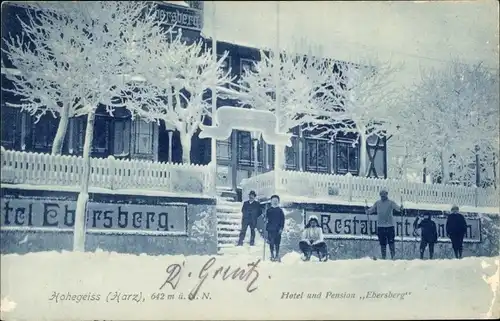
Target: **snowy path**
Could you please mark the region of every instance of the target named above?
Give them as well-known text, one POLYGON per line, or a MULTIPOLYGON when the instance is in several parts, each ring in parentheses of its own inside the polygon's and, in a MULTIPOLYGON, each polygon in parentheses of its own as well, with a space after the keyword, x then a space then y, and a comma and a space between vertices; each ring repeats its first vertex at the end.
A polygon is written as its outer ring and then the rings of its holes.
MULTIPOLYGON (((227 256, 233 256, 244 257, 252 259, 257 258, 263 259, 264 251, 264 247, 265 241, 262 237, 259 232, 256 231, 255 245, 250 247, 249 242, 250 235, 248 230, 243 246, 238 246, 226 248, 222 249, 220 254, 227 256)), ((270 260, 269 248, 266 243, 265 256, 265 260, 270 260)))
POLYGON ((267 319, 360 319, 481 318, 494 311, 498 317, 498 298, 496 307, 492 307, 494 285, 498 293, 498 258, 466 258, 462 260, 410 261, 373 261, 368 259, 321 262, 301 262, 297 253, 286 254, 281 264, 266 261, 260 262, 256 268, 258 276, 252 284, 257 273, 253 272, 247 281, 230 278, 224 281, 220 274, 214 277, 215 271, 234 271, 238 268, 249 269, 248 265, 258 260, 251 256, 162 256, 132 255, 101 252, 80 254, 48 252, 23 255, 1 255, 2 319, 118 319, 122 320, 141 319, 267 319), (173 264, 179 264, 181 270, 175 291, 168 283, 160 292, 160 287, 168 277, 165 270, 173 264), (106 298, 113 297, 115 292, 141 295, 141 302, 126 301, 106 303, 106 298), (58 293, 62 295, 88 295, 79 302, 64 300, 57 303, 49 298, 58 293), (199 276, 209 275, 201 287, 196 300, 191 301, 186 298, 200 281, 199 276), (164 300, 152 300, 158 293, 164 293, 164 300), (92 294, 101 296, 99 301, 89 301, 92 294), (247 293, 247 288, 256 288, 252 293, 247 293))

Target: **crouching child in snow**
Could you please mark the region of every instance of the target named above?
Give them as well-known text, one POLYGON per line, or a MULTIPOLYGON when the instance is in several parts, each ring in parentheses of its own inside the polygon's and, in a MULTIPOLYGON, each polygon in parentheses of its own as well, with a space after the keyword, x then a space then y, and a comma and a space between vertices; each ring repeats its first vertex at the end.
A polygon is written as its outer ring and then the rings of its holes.
POLYGON ((325 242, 324 242, 322 229, 319 225, 318 219, 315 215, 311 215, 307 224, 302 234, 302 239, 299 243, 299 246, 304 255, 304 261, 309 261, 312 254, 312 252, 317 252, 320 261, 327 261, 327 247, 325 242))
POLYGON ((420 257, 420 259, 424 259, 424 253, 428 244, 429 248, 429 258, 433 260, 434 250, 434 246, 437 241, 438 237, 436 225, 434 221, 432 221, 431 214, 427 214, 427 217, 420 222, 419 221, 419 217, 417 217, 414 223, 414 229, 421 229, 420 257))

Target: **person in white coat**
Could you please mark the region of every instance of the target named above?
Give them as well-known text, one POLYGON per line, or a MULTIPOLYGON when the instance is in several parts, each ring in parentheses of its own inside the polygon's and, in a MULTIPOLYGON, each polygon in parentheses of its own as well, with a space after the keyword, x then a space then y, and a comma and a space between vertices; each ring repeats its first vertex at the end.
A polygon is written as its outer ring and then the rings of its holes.
POLYGON ((302 234, 302 239, 299 243, 299 249, 304 253, 303 260, 305 261, 309 261, 313 252, 317 252, 320 261, 326 261, 328 257, 327 254, 327 246, 324 241, 322 228, 320 227, 318 219, 315 215, 311 215, 305 228, 302 234))

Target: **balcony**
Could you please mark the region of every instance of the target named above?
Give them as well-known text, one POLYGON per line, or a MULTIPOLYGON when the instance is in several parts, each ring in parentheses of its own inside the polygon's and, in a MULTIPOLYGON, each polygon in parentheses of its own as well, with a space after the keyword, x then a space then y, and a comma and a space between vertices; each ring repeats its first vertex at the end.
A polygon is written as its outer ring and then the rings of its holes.
MULTIPOLYGON (((215 190, 211 167, 206 165, 194 165, 163 163, 141 160, 118 160, 112 157, 106 158, 91 158, 91 170, 89 192, 100 193, 163 196, 213 197, 215 190)), ((78 192, 81 185, 81 176, 84 166, 83 158, 79 156, 54 155, 6 150, 2 147, 1 156, 1 179, 2 187, 78 192)))
POLYGON ((242 183, 242 195, 247 196, 250 190, 256 191, 260 199, 266 199, 274 194, 278 194, 283 202, 312 203, 367 206, 373 204, 378 198, 379 191, 384 188, 389 191, 389 197, 398 203, 403 202, 405 207, 423 210, 450 210, 451 205, 455 204, 461 206, 463 211, 479 211, 479 206, 482 212, 499 213, 499 200, 498 191, 492 188, 474 188, 450 185, 416 183, 398 180, 357 177, 349 174, 343 175, 323 174, 282 170, 277 170, 245 179, 242 183))

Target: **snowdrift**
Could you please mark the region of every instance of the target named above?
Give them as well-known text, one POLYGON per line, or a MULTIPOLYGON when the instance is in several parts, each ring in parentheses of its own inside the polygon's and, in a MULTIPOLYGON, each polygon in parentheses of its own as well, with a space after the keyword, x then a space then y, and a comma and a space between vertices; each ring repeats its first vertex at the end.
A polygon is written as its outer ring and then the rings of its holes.
POLYGON ((298 253, 288 253, 281 264, 263 261, 253 255, 225 256, 157 256, 122 254, 98 251, 94 253, 50 252, 31 253, 26 255, 1 255, 1 319, 6 320, 32 319, 71 320, 77 319, 164 320, 197 319, 368 319, 479 318, 498 316, 498 301, 499 258, 466 258, 462 260, 388 261, 365 259, 322 262, 302 262, 298 253))

